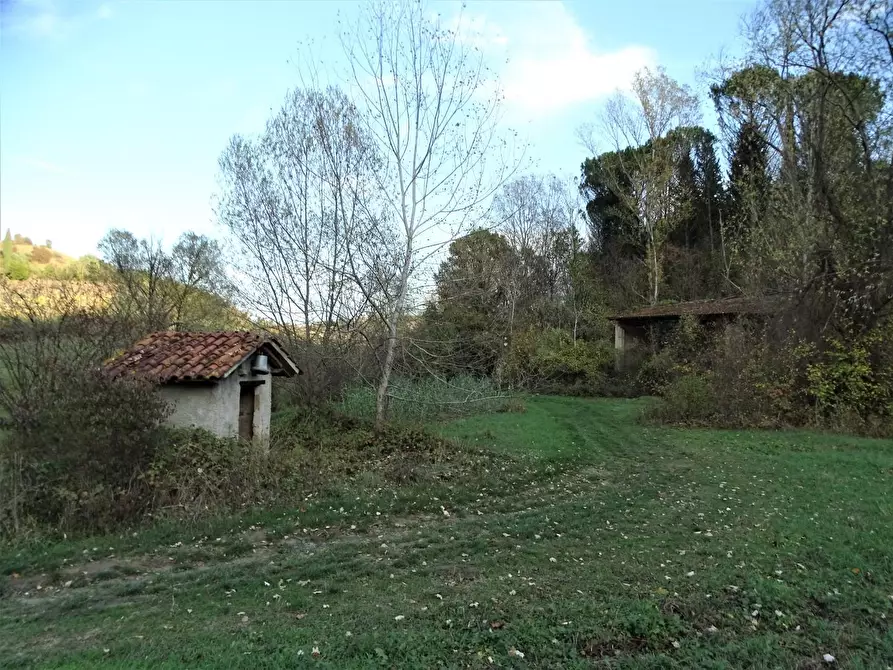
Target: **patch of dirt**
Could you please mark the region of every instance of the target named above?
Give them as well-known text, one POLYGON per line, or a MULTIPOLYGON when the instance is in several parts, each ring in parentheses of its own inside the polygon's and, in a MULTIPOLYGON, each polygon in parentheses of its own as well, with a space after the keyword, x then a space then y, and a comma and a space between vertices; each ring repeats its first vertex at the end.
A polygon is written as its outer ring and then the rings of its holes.
POLYGON ((147 555, 133 557, 103 558, 65 567, 52 574, 43 573, 31 576, 9 576, 7 583, 7 593, 13 597, 40 598, 53 597, 63 592, 93 584, 101 578, 101 582, 138 579, 147 574, 155 574, 171 570, 175 564, 164 557, 147 555))
POLYGON ((258 528, 245 531, 241 534, 242 539, 247 542, 254 545, 265 544, 267 539, 267 534, 265 530, 261 528, 258 528))
POLYGON ((104 573, 116 572, 124 576, 136 576, 147 573, 165 571, 171 569, 173 562, 164 557, 143 555, 131 557, 97 559, 80 565, 68 567, 61 572, 65 577, 82 576, 89 578, 104 573))
POLYGON ((641 638, 621 638, 617 639, 602 640, 596 639, 584 640, 580 646, 580 652, 582 656, 590 658, 601 658, 644 653, 649 647, 647 639, 641 638))
POLYGON ((441 575, 444 582, 453 587, 459 584, 465 584, 477 581, 482 578, 482 573, 479 568, 469 565, 454 565, 438 571, 441 575))

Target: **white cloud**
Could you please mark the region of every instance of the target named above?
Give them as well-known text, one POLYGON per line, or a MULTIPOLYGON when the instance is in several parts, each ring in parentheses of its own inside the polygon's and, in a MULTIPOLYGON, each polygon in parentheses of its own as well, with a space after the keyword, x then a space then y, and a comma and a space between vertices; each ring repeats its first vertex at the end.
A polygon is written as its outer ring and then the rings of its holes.
POLYGON ((470 40, 493 60, 504 59, 497 68, 510 115, 518 120, 540 118, 561 112, 574 105, 598 100, 617 90, 626 88, 635 72, 656 62, 656 52, 645 46, 632 44, 615 51, 599 51, 587 33, 563 3, 559 2, 524 3, 524 11, 497 23, 484 15, 462 16, 461 27, 476 37, 470 40))

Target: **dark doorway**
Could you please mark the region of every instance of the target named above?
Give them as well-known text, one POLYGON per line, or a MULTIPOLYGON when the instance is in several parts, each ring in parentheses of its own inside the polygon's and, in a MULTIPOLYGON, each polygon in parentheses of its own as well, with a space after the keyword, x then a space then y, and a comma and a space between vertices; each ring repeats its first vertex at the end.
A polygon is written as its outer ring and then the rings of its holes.
POLYGON ((239 414, 239 438, 249 441, 253 440, 254 434, 255 394, 256 384, 241 384, 240 389, 239 414))

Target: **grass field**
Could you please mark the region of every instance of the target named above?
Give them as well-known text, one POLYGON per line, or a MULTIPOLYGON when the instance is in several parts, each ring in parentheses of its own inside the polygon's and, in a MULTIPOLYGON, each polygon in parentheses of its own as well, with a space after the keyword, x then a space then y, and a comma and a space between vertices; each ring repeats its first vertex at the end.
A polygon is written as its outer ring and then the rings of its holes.
POLYGON ((733 432, 640 427, 640 402, 554 398, 529 399, 526 412, 467 417, 440 428, 458 441, 503 453, 499 466, 461 485, 358 490, 307 501, 302 509, 187 525, 161 525, 134 534, 2 549, 0 565, 4 578, 0 607, 0 663, 1 667, 239 668, 350 667, 703 668, 825 668, 824 654, 834 655, 837 668, 893 667, 893 442, 803 433, 733 432))

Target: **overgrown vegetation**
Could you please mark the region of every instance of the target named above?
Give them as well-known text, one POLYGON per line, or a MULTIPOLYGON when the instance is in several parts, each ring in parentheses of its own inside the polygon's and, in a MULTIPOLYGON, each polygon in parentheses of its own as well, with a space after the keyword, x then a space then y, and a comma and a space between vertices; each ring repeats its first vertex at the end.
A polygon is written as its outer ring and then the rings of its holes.
MULTIPOLYGON (((367 418, 349 417, 332 409, 292 407, 277 413, 268 446, 217 437, 201 429, 177 429, 161 426, 168 409, 151 384, 137 379, 109 377, 96 362, 100 340, 79 341, 71 324, 43 332, 31 332, 29 342, 0 346, 6 355, 8 380, 1 395, 6 430, 0 454, 0 529, 5 540, 61 532, 75 534, 141 526, 154 518, 199 518, 230 512, 301 505, 308 495, 413 483, 454 481, 493 466, 494 456, 452 444, 419 426, 434 415, 403 413, 413 424, 374 425, 374 395, 340 407, 367 418)), ((464 395, 457 413, 518 404, 499 394, 476 403, 464 395)), ((481 384, 466 389, 471 394, 482 392, 481 384)))
MULTIPOLYGON (((221 439, 199 429, 166 431, 166 438, 141 476, 146 482, 151 502, 148 511, 150 517, 198 518, 259 508, 271 509, 302 505, 308 496, 331 495, 347 490, 365 490, 381 486, 392 487, 412 483, 455 481, 464 476, 474 476, 475 472, 492 461, 492 457, 453 444, 420 427, 392 425, 377 429, 371 419, 354 419, 332 411, 308 411, 291 409, 276 414, 268 452, 234 439, 221 439)), ((146 519, 134 518, 136 524, 146 519)))
POLYGON ((43 245, 34 244, 31 239, 18 233, 14 235, 7 229, 0 251, 2 258, 2 275, 16 281, 47 279, 71 281, 97 281, 101 272, 101 262, 97 257, 88 255, 75 259, 52 248, 52 242, 47 239, 43 245))
POLYGON ((893 353, 889 346, 890 322, 883 323, 862 336, 854 336, 845 344, 832 335, 816 343, 797 337, 796 332, 779 336, 760 323, 729 325, 720 334, 709 335, 691 322, 684 322, 669 346, 639 371, 640 379, 647 376, 662 399, 650 412, 653 418, 671 423, 698 425, 781 427, 808 426, 873 435, 893 436, 893 353))

